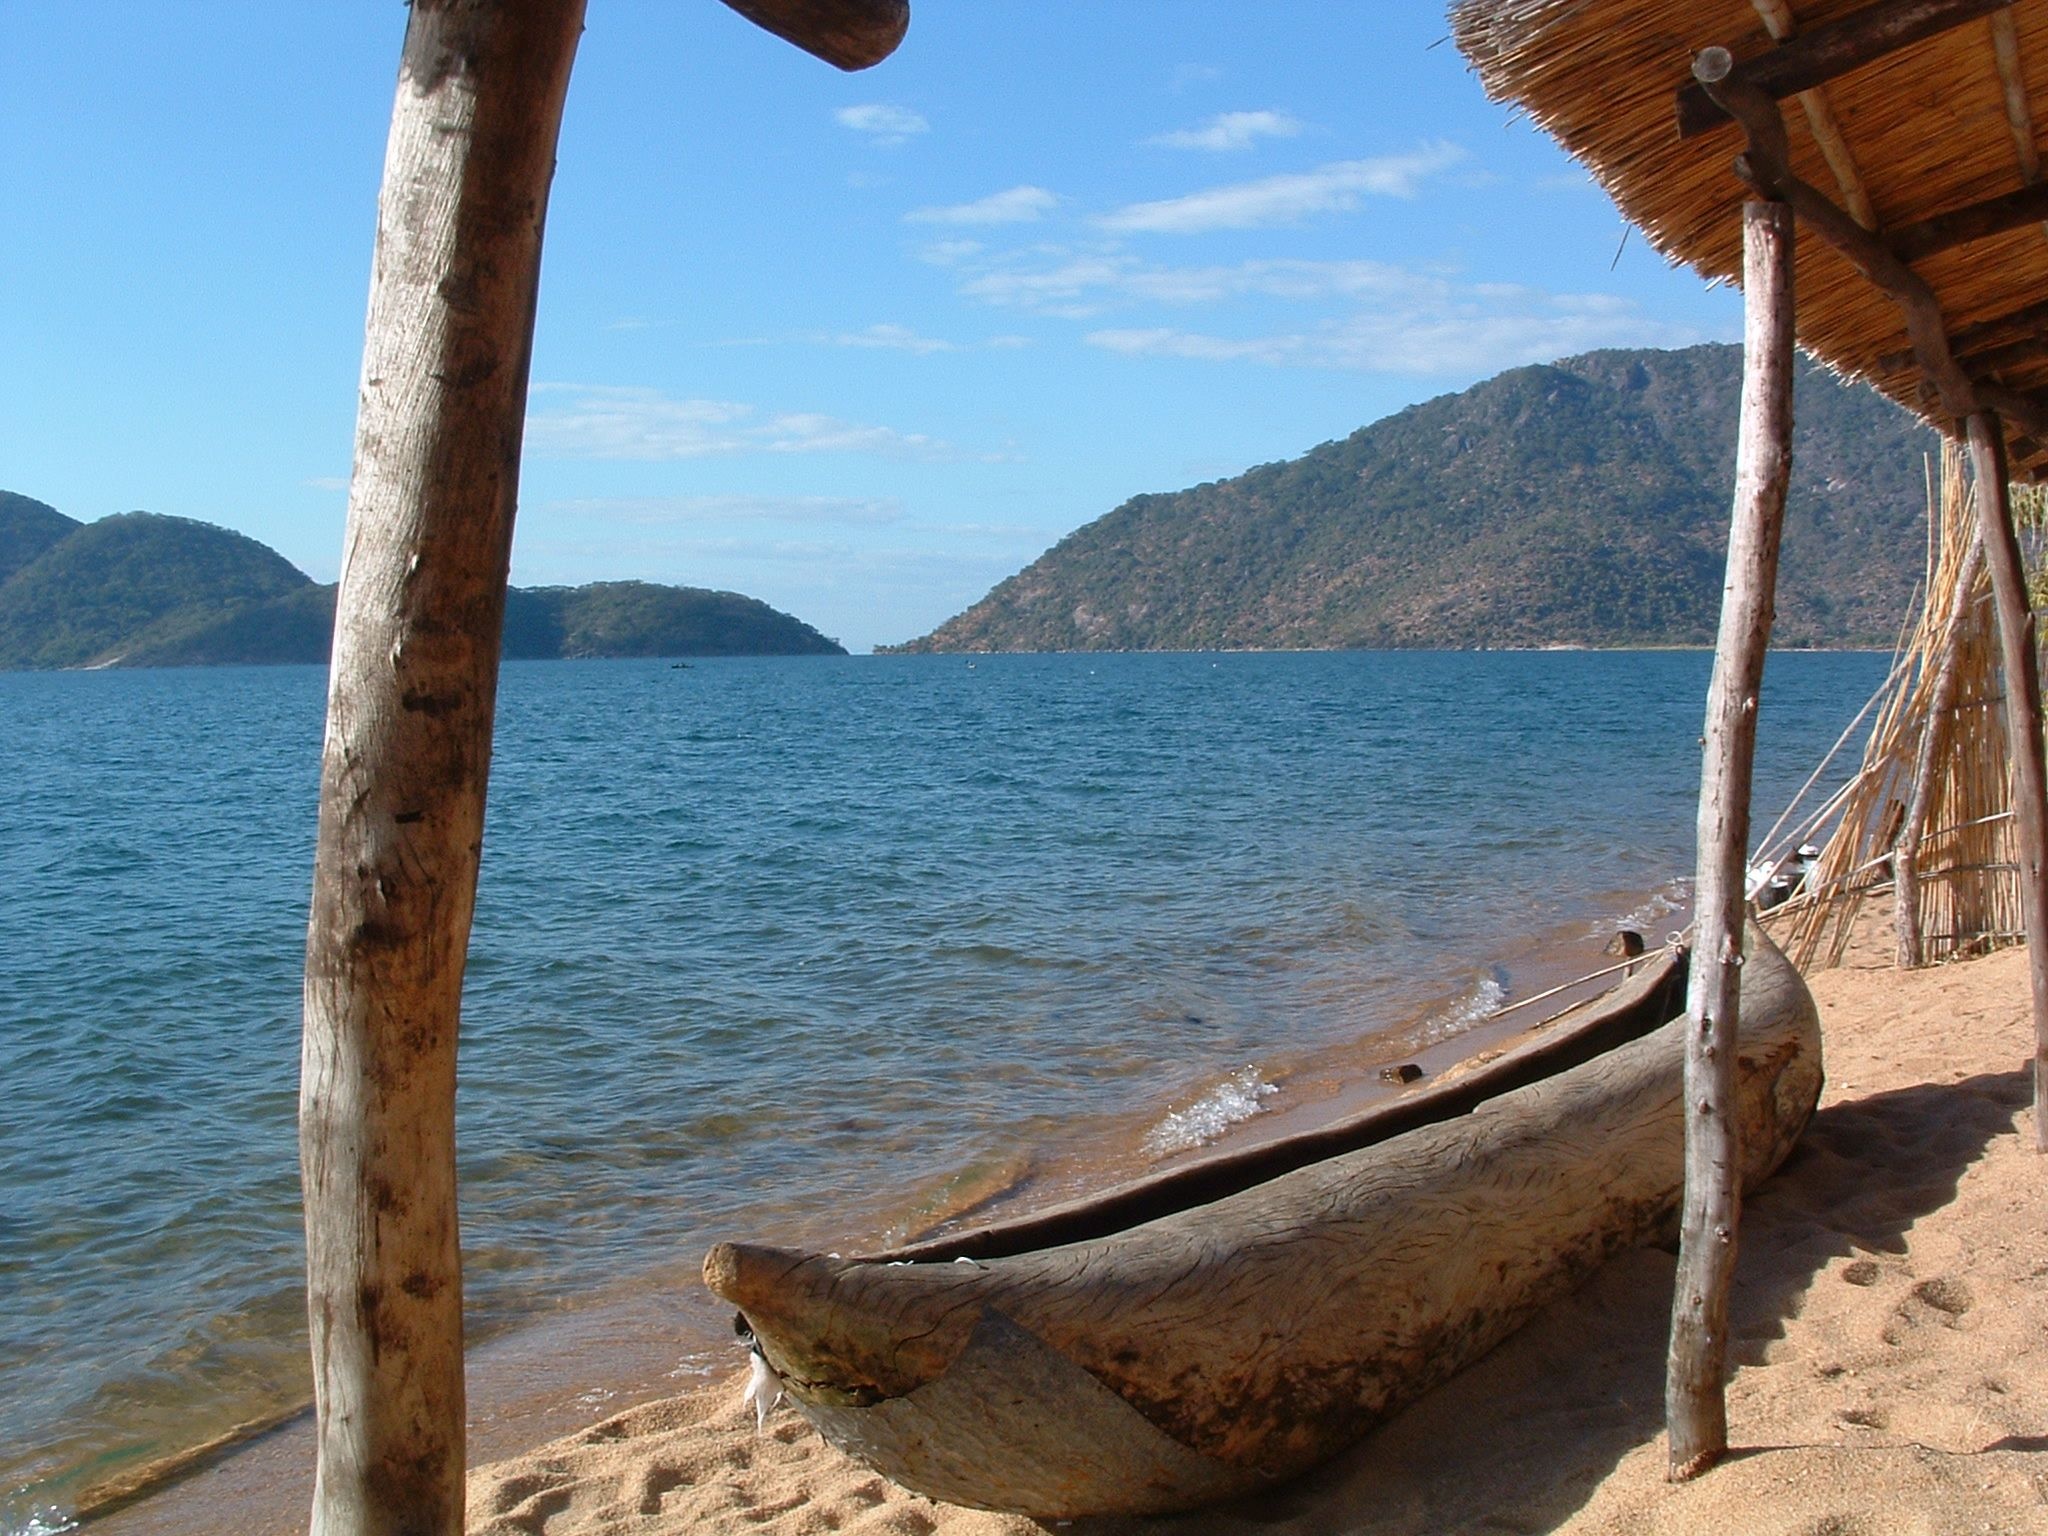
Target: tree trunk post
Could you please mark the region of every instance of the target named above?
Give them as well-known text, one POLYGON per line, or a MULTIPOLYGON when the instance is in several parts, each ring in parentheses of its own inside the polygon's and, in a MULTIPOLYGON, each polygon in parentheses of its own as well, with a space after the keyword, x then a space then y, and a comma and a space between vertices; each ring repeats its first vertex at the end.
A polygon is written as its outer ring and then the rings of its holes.
POLYGON ((2017 536, 2012 523, 2004 432, 1997 414, 1981 410, 1968 418, 1967 426, 1982 543, 1997 612, 2005 683, 2005 713, 2012 770, 2014 822, 2030 973, 2035 1034, 2034 1073, 2035 1148, 2048 1153, 2048 772, 2044 772, 2043 722, 2035 620, 2028 601, 2017 536))
POLYGON ((1760 686, 1773 616, 1778 555, 1791 456, 1794 359, 1793 214, 1786 204, 1754 201, 1744 204, 1745 364, 1734 506, 1715 666, 1708 700, 1697 830, 1696 919, 1688 998, 1685 1191, 1667 1373, 1669 1472, 1676 1481, 1709 1469, 1726 1449, 1725 1369, 1728 1297, 1736 1256, 1741 1170, 1735 1102, 1736 1049, 1745 911, 1744 876, 1760 686))
POLYGON ((583 0, 414 0, 405 38, 383 178, 331 674, 305 979, 300 1129, 318 1457, 311 1529, 317 1536, 458 1536, 463 1527, 465 1406, 453 1116, 459 1005, 476 885, 544 219, 563 101, 582 22, 583 0))
POLYGON ((1924 962, 1924 948, 1919 913, 1918 853, 1930 813, 1934 791, 1952 733, 1954 703, 1960 683, 1960 657, 1963 629, 1982 562, 1982 539, 1972 539, 1966 547, 1944 627, 1907 808, 1894 847, 1896 963, 1900 968, 1916 968, 1924 962))

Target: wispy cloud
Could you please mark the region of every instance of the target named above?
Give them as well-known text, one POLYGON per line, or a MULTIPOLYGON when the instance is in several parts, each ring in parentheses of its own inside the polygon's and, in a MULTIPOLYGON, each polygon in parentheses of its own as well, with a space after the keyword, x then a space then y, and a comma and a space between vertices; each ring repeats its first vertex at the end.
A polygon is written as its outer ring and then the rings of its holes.
POLYGON ((1652 319, 1634 301, 1600 294, 1555 294, 1509 285, 1457 286, 1421 279, 1406 303, 1374 307, 1309 329, 1248 337, 1231 337, 1163 327, 1103 329, 1086 335, 1086 343, 1112 352, 1213 362, 1397 373, 1423 377, 1485 375, 1519 364, 1548 361, 1605 346, 1685 346, 1705 339, 1694 329, 1652 319))
POLYGON ((1365 196, 1412 198, 1426 180, 1456 165, 1466 154, 1459 146, 1438 142, 1405 154, 1331 163, 1307 172, 1286 174, 1212 188, 1176 198, 1132 204, 1100 217, 1097 222, 1109 230, 1126 233, 1192 234, 1227 229, 1249 229, 1298 223, 1314 214, 1355 210, 1365 196))
POLYGON ((593 520, 637 527, 678 527, 710 524, 769 523, 805 526, 878 527, 903 522, 904 505, 894 498, 844 498, 813 496, 705 495, 693 496, 613 498, 573 498, 549 502, 548 509, 571 514, 581 522, 593 520))
POLYGON ((1300 302, 1334 298, 1399 299, 1430 288, 1432 280, 1403 268, 1370 261, 1255 260, 1231 265, 1180 267, 1143 262, 1122 252, 1067 254, 1045 266, 1000 266, 979 273, 963 282, 961 292, 986 302, 1073 318, 1088 318, 1121 301, 1187 306, 1209 304, 1237 297, 1262 296, 1300 302))
POLYGON ((1270 110, 1230 112, 1216 115, 1200 126, 1155 135, 1145 142, 1162 147, 1218 152, 1228 152, 1247 148, 1262 138, 1292 138, 1302 131, 1303 123, 1287 114, 1270 110))
POLYGON ((957 266, 982 253, 985 247, 982 242, 971 239, 949 239, 930 242, 918 251, 919 258, 929 264, 940 266, 957 266))
POLYGON ((1029 338, 1011 334, 993 335, 979 341, 958 341, 924 335, 900 324, 878 323, 856 331, 813 331, 726 340, 718 345, 738 347, 801 345, 904 352, 916 356, 954 353, 979 348, 1002 350, 1031 345, 1029 338))
POLYGON ((895 457, 944 457, 951 453, 945 445, 925 435, 854 423, 814 412, 765 413, 748 404, 700 399, 672 399, 651 388, 549 384, 534 387, 536 396, 560 398, 561 404, 529 414, 525 439, 529 450, 542 457, 657 461, 744 454, 869 453, 895 457))
POLYGON ((956 344, 947 340, 920 335, 909 328, 898 324, 880 323, 856 332, 822 333, 814 334, 810 339, 838 347, 902 351, 920 356, 957 350, 956 344))
POLYGON ((1021 185, 969 203, 916 209, 904 216, 910 222, 964 225, 994 225, 1036 222, 1057 206, 1058 198, 1046 189, 1029 185, 1021 185))
POLYGON ((929 130, 929 122, 920 114, 910 109, 891 104, 867 103, 840 108, 835 114, 835 120, 842 126, 862 135, 878 145, 898 145, 929 130))

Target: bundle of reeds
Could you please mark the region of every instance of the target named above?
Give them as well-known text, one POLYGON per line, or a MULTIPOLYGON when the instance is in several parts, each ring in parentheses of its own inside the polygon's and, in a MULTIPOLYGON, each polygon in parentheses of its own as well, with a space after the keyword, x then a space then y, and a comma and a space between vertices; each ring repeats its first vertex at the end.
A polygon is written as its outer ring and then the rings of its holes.
POLYGON ((1952 443, 1943 450, 1938 490, 1930 493, 1930 569, 1922 607, 1895 665, 1858 773, 1817 816, 1835 815, 1835 824, 1798 897, 1778 910, 1788 951, 1802 969, 1838 964, 1863 901, 1883 888, 1895 888, 1900 965, 1916 965, 2020 939, 2020 894, 2014 853, 1997 634, 1963 454, 1952 443))

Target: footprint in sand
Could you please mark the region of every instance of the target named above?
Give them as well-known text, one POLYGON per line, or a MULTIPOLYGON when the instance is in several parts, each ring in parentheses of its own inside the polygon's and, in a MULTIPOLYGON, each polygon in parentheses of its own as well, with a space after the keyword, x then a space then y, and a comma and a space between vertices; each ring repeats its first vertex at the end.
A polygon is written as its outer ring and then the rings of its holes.
POLYGON ((693 1480, 682 1470, 668 1467, 656 1466, 648 1469, 636 1482, 629 1495, 638 1512, 643 1515, 657 1515, 663 1512, 663 1498, 680 1488, 691 1486, 693 1480))
POLYGON ((1968 1289, 1961 1281, 1945 1277, 1937 1277, 1922 1282, 1913 1288, 1912 1296, 1930 1307, 1951 1317, 1960 1318, 1972 1308, 1973 1300, 1968 1289))
POLYGON ((1948 1277, 1934 1277, 1916 1284, 1893 1312, 1881 1335, 1887 1345, 1899 1345, 1912 1331, 1934 1321, 1953 1330, 1973 1307, 1973 1298, 1964 1282, 1948 1277))

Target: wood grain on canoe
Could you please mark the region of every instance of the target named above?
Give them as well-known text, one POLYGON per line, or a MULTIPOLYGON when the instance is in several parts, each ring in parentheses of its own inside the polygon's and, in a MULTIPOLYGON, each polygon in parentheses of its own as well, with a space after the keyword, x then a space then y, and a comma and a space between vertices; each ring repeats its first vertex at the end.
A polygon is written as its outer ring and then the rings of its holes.
MULTIPOLYGON (((1682 1020, 1453 1116, 1118 1232, 998 1258, 941 1261, 855 1260, 723 1243, 706 1258, 706 1283, 739 1306, 794 1400, 830 1438, 908 1486, 949 1500, 1052 1517, 1181 1509, 1297 1472, 1341 1448, 1506 1337, 1542 1305, 1576 1287, 1612 1254, 1669 1233, 1682 1179, 1682 1020), (1113 1404, 1076 1388, 1081 1379, 1105 1387, 1113 1404)), ((1739 1072, 1746 1182, 1755 1183, 1781 1161, 1818 1100, 1821 1072, 1817 1019, 1798 973, 1752 929, 1739 1072)))

